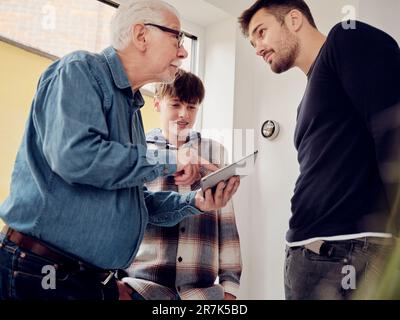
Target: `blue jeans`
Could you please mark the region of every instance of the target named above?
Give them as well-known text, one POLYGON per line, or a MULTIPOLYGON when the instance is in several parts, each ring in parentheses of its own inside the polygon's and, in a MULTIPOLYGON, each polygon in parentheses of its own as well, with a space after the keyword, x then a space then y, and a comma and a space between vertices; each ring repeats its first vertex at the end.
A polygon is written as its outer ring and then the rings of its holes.
POLYGON ((395 240, 388 239, 368 238, 363 238, 358 240, 334 241, 326 243, 331 247, 330 255, 319 255, 304 247, 286 247, 285 275, 285 294, 287 300, 340 300, 357 299, 365 297, 372 293, 378 284, 384 269, 385 263, 390 256, 395 246, 395 240))
POLYGON ((119 295, 115 277, 105 285, 101 283, 105 278, 103 274, 74 265, 62 265, 55 261, 50 260, 37 255, 29 251, 22 249, 15 244, 4 238, 4 234, 0 234, 0 300, 118 300, 119 295), (48 267, 53 268, 54 273, 49 271, 48 267))

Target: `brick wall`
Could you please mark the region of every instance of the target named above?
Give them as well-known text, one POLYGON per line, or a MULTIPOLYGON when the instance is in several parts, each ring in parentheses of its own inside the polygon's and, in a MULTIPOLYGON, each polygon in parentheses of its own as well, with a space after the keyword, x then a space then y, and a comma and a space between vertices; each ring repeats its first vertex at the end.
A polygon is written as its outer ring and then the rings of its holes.
POLYGON ((109 24, 115 9, 111 7, 94 0, 30 0, 26 1, 16 0, 0 0, 0 35, 26 45, 57 56, 62 56, 72 51, 80 49, 96 52, 100 51, 109 45, 109 24))

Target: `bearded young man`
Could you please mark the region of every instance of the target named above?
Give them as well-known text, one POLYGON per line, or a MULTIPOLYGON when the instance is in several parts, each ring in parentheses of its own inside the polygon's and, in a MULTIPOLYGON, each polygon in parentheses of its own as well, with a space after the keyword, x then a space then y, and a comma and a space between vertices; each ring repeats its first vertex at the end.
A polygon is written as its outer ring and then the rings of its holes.
POLYGON ((297 181, 292 202, 292 216, 286 238, 287 242, 285 269, 285 291, 287 299, 348 299, 355 293, 354 286, 343 285, 346 267, 354 267, 357 290, 363 283, 362 295, 373 291, 383 269, 382 262, 388 257, 394 246, 394 237, 398 235, 399 194, 399 160, 400 126, 398 121, 400 113, 400 51, 397 42, 384 32, 362 22, 354 21, 354 28, 346 28, 340 23, 334 26, 327 37, 319 32, 307 4, 301 0, 259 0, 241 15, 239 21, 243 32, 255 49, 275 73, 282 73, 294 67, 300 68, 307 77, 308 83, 304 96, 299 106, 295 139, 300 167, 300 175, 297 181))

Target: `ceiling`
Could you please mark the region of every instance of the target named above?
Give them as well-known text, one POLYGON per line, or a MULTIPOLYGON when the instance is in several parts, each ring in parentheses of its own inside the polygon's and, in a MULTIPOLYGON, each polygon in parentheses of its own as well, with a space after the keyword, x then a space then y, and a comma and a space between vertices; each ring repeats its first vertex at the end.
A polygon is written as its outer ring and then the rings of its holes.
MULTIPOLYGON (((183 17, 187 20, 201 26, 205 27, 212 24, 230 17, 230 14, 224 10, 229 7, 229 3, 238 1, 239 2, 244 0, 226 1, 222 0, 222 1, 215 0, 211 1, 207 0, 165 0, 170 4, 177 8, 181 15, 183 17)), ((127 0, 110 0, 113 2, 118 4, 122 3, 127 0)))
MULTIPOLYGON (((243 11, 250 7, 255 1, 256 0, 204 0, 211 4, 229 14, 235 17, 239 17, 243 11)), ((196 0, 188 0, 191 1, 198 1, 196 0)))

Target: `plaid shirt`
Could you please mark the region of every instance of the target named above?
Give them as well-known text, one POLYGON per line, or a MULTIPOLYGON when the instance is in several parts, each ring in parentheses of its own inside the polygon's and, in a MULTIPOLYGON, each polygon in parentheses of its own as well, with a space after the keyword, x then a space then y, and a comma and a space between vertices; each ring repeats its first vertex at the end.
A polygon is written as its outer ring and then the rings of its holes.
MULTIPOLYGON (((239 238, 231 200, 225 207, 218 211, 208 212, 198 216, 187 217, 179 225, 170 228, 148 225, 141 246, 134 262, 127 270, 129 277, 122 279, 146 299, 156 300, 175 299, 178 295, 180 299, 213 300, 223 299, 225 292, 237 296, 242 268, 239 238), (215 283, 218 276, 219 284, 215 283)), ((190 146, 199 150, 202 157, 219 166, 226 164, 224 148, 216 142, 208 139, 202 139, 199 133, 193 131, 185 146, 190 146)), ((152 191, 175 191, 183 193, 199 189, 199 181, 191 186, 176 186, 173 176, 159 178, 146 186, 152 191)), ((176 146, 169 145, 159 129, 155 129, 146 136, 149 149, 176 149, 176 146)), ((202 177, 209 172, 201 171, 202 177)))

